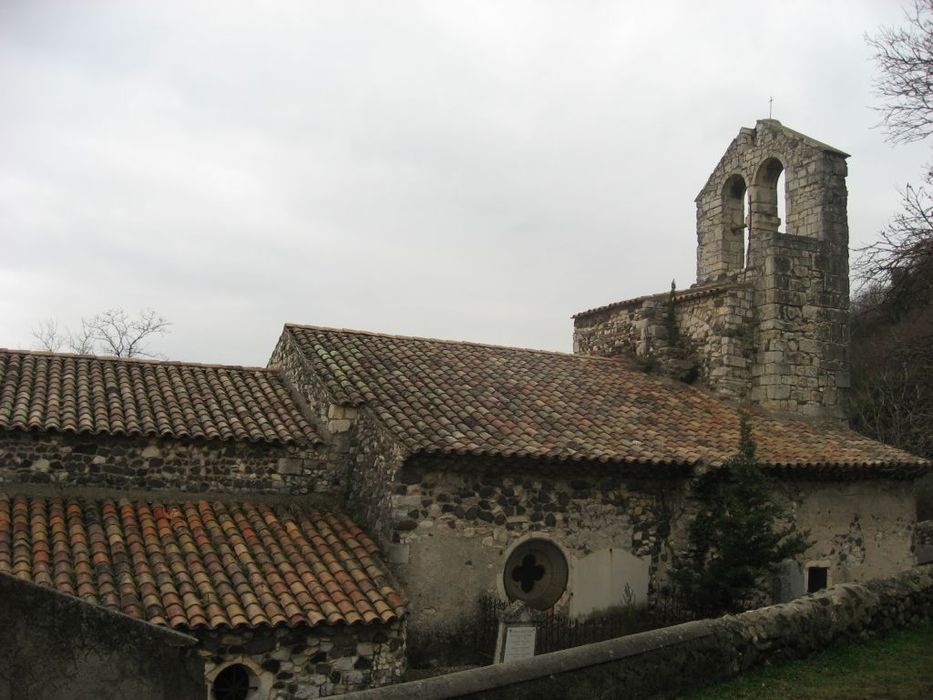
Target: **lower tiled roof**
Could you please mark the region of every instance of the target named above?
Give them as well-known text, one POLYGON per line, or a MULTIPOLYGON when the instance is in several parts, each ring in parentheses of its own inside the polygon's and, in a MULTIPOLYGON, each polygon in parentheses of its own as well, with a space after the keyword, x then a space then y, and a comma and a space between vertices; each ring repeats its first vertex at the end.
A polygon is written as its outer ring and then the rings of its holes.
POLYGON ((345 515, 248 503, 87 500, 77 498, 10 496, 0 493, 0 571, 143 620, 177 629, 224 628, 389 622, 404 614, 402 595, 391 583, 373 542, 345 515))
MULTIPOLYGON (((324 383, 335 402, 368 406, 410 454, 421 453, 652 464, 721 464, 735 453, 739 444, 740 410, 700 389, 641 372, 621 358, 602 358, 469 343, 376 334, 366 332, 288 325, 284 333, 324 383)), ((814 471, 830 465, 889 475, 891 466, 910 465, 904 476, 928 465, 923 459, 839 427, 820 426, 806 421, 758 413, 749 417, 762 464, 814 471)))

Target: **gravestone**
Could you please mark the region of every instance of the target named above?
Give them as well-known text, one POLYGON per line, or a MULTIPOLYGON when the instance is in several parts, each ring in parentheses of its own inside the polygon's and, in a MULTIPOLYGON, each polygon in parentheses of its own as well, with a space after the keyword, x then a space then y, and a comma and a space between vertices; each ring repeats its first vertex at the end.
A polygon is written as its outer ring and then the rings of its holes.
POLYGON ((544 613, 532 609, 520 601, 516 601, 497 613, 499 624, 495 656, 495 663, 505 663, 534 656, 537 636, 537 623, 544 618, 544 613))

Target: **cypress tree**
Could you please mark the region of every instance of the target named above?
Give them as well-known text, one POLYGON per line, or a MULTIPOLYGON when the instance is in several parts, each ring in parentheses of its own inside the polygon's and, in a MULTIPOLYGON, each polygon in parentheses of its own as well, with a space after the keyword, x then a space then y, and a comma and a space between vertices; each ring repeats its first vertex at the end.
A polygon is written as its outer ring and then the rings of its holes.
POLYGON ((741 419, 741 435, 738 452, 720 468, 712 470, 694 479, 691 486, 699 507, 696 517, 690 525, 687 548, 674 561, 673 578, 678 594, 694 613, 708 615, 736 612, 746 607, 781 562, 803 553, 810 545, 807 532, 798 532, 784 507, 774 499, 774 483, 761 470, 756 457, 756 447, 747 418, 743 415, 741 419))

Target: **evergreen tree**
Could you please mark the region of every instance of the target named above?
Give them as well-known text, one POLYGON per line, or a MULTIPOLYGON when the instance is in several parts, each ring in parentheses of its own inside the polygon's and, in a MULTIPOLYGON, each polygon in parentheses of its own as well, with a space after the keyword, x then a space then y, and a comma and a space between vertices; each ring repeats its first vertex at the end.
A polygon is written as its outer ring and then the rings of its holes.
POLYGON ((806 532, 797 532, 786 511, 774 498, 772 481, 761 471, 756 458, 756 446, 746 417, 742 415, 739 451, 721 468, 710 471, 693 480, 692 490, 699 504, 699 513, 690 525, 687 549, 675 560, 673 579, 680 595, 693 612, 708 615, 739 611, 745 607, 781 562, 804 552, 810 544, 806 532))

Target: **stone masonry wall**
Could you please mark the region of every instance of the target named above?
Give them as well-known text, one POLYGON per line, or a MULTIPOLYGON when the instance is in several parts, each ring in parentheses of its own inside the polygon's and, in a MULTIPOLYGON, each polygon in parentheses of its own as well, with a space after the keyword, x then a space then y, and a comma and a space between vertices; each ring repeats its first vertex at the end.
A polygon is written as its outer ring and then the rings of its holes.
POLYGON ((752 371, 751 400, 769 409, 792 412, 819 418, 842 418, 849 384, 848 269, 846 256, 830 241, 777 233, 762 236, 762 247, 765 252, 762 273, 756 280, 754 345, 756 353, 752 371))
POLYGON ((737 283, 722 287, 714 287, 708 290, 688 290, 674 296, 674 329, 669 322, 670 296, 662 294, 578 315, 574 320, 574 352, 602 356, 625 355, 638 359, 645 367, 685 381, 700 381, 721 395, 742 400, 748 396, 753 358, 751 322, 753 291, 749 286, 737 283))
POLYGON ((334 403, 317 373, 307 362, 286 327, 269 359, 268 367, 282 370, 288 382, 295 390, 297 400, 309 409, 307 413, 313 421, 318 432, 327 443, 326 454, 333 480, 334 491, 344 493, 352 481, 348 474, 356 432, 354 428, 359 411, 358 407, 334 403))
POLYGON ((403 458, 403 450, 366 408, 335 403, 323 383, 304 359, 286 327, 271 357, 269 365, 283 370, 289 381, 316 418, 317 428, 328 442, 328 460, 335 477, 339 482, 339 490, 347 499, 348 510, 358 523, 388 551, 391 560, 397 551, 397 538, 393 538, 390 498, 403 458))
POLYGON ((697 199, 697 281, 701 284, 737 275, 754 285, 754 350, 749 398, 763 407, 818 418, 842 419, 848 381, 848 239, 846 175, 846 154, 786 128, 774 120, 760 120, 754 129, 742 129, 717 165, 697 199), (785 177, 786 227, 777 216, 777 180, 782 170, 785 177), (736 256, 736 246, 742 246, 744 225, 748 226, 748 255, 736 256), (747 190, 750 210, 741 219, 747 190))
POLYGON ((763 237, 778 231, 800 237, 830 242, 843 249, 833 251, 846 259, 848 238, 846 206, 846 154, 785 127, 775 120, 759 120, 754 128, 743 128, 727 149, 697 197, 697 282, 701 284, 732 278, 735 274, 758 270, 767 254, 763 237), (782 171, 785 178, 786 223, 778 219, 777 182, 782 171), (744 250, 744 231, 748 228, 748 250, 744 250))
POLYGON ((404 483, 398 485, 399 471, 404 460, 404 454, 400 445, 392 439, 367 410, 360 412, 353 425, 353 459, 351 466, 353 477, 349 482, 347 492, 348 509, 355 519, 366 527, 368 532, 380 542, 388 553, 390 563, 398 556, 399 539, 394 529, 393 505, 395 494, 407 489, 404 483))
POLYGON ((39 483, 63 486, 92 486, 145 489, 171 489, 184 491, 262 494, 305 494, 327 492, 333 489, 335 478, 320 448, 312 445, 283 445, 213 440, 194 440, 77 435, 46 432, 0 431, 0 486, 6 483, 39 483))
POLYGON ((258 686, 257 700, 295 700, 330 696, 361 689, 379 687, 399 681, 405 669, 405 623, 397 622, 389 624, 303 628, 263 628, 241 631, 201 631, 195 633, 200 640, 199 651, 204 661, 205 675, 209 686, 223 669, 234 663, 245 665, 253 675, 258 686))

